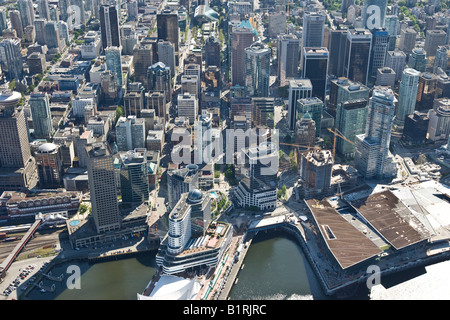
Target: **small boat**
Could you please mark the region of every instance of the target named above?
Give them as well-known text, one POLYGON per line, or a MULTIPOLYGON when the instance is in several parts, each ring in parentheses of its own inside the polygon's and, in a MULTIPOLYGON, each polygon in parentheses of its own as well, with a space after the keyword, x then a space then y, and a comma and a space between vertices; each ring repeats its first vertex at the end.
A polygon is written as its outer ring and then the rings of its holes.
POLYGON ((45 293, 47 291, 45 289, 41 289, 40 291, 41 293, 45 293))

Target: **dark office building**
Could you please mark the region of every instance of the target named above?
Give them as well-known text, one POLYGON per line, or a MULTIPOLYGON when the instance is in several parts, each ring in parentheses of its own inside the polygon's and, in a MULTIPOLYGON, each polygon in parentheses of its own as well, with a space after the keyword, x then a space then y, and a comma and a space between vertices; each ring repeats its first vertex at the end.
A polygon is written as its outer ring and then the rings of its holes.
POLYGON ((178 65, 179 41, 178 16, 176 11, 165 9, 161 13, 157 15, 157 31, 158 39, 160 39, 171 42, 175 48, 175 53, 176 65, 178 65))
POLYGON ((437 75, 427 72, 425 72, 420 75, 418 82, 418 88, 416 104, 416 110, 422 111, 426 111, 432 108, 436 92, 437 80, 438 79, 437 75))
POLYGON ((329 57, 328 74, 338 77, 344 76, 344 62, 345 52, 347 37, 347 30, 330 30, 328 44, 329 57))
POLYGON ((370 31, 363 29, 356 29, 352 30, 348 30, 347 35, 346 51, 344 65, 344 74, 349 80, 360 82, 365 85, 367 85, 367 83, 371 50, 372 39, 372 35, 370 31))
POLYGON ((402 137, 405 142, 412 145, 415 144, 420 144, 425 143, 427 139, 427 135, 429 120, 427 113, 423 113, 416 110, 413 114, 409 115, 405 118, 403 133, 402 137))
POLYGON ((327 48, 323 47, 317 48, 303 48, 302 65, 302 72, 303 78, 310 79, 312 86, 312 96, 317 97, 323 101, 325 101, 327 79, 327 75, 328 59, 329 57, 327 48))
POLYGON ((99 10, 100 20, 101 35, 102 45, 104 49, 110 46, 120 47, 119 17, 119 13, 116 5, 102 5, 99 10))

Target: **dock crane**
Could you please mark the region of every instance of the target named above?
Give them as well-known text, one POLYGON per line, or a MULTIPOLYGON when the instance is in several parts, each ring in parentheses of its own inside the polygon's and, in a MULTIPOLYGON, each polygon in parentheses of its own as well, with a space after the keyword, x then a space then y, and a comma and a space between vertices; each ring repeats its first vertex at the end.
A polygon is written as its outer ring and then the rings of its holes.
POLYGON ((332 129, 328 128, 328 132, 329 131, 334 134, 333 147, 332 153, 333 159, 333 164, 335 160, 336 142, 336 138, 337 136, 354 145, 354 142, 351 141, 342 134, 339 130, 335 128, 334 131, 332 129))

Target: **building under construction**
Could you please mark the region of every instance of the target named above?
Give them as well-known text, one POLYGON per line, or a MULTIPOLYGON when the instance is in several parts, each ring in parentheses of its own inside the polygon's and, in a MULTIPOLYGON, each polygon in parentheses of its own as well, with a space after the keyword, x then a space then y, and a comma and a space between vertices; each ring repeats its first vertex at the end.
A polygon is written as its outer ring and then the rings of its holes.
POLYGON ((301 183, 299 190, 300 196, 306 199, 328 195, 331 190, 331 183, 333 162, 332 152, 329 150, 312 150, 301 155, 300 171, 301 183))

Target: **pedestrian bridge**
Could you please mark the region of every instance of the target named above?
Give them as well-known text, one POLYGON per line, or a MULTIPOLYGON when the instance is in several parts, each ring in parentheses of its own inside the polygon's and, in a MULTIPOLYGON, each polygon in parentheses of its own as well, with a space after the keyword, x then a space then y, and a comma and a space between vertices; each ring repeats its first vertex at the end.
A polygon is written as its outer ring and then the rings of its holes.
POLYGON ((284 225, 288 220, 286 219, 288 219, 286 215, 282 214, 277 216, 272 217, 264 217, 260 219, 252 221, 249 226, 247 232, 255 232, 263 230, 275 228, 279 226, 284 225))

